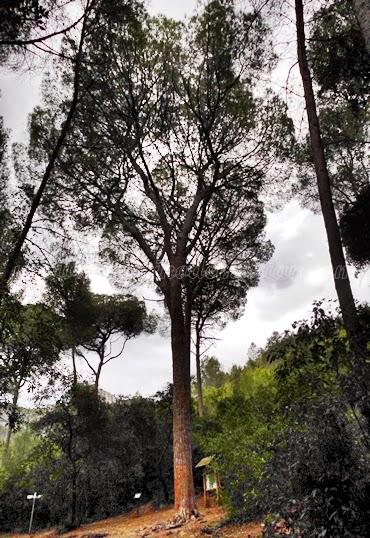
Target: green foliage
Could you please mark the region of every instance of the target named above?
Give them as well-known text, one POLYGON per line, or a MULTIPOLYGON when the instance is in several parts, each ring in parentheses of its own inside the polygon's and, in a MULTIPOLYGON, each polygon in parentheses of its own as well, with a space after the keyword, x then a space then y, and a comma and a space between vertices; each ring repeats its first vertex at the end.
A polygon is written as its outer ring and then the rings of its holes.
MULTIPOLYGON (((231 517, 239 519, 266 518, 265 536, 276 536, 277 528, 283 522, 293 536, 340 536, 346 538, 365 536, 369 512, 367 500, 370 489, 369 461, 370 455, 368 407, 369 396, 367 356, 353 354, 340 318, 324 311, 321 304, 316 304, 311 321, 296 323, 294 332, 272 336, 263 350, 243 367, 234 366, 229 372, 224 372, 218 360, 212 357, 206 361, 204 370, 206 415, 203 419, 195 418, 194 437, 197 449, 204 455, 215 455, 215 465, 221 476, 222 496, 231 517)), ((12 529, 23 524, 28 506, 24 499, 30 489, 45 493, 36 519, 36 525, 59 524, 71 527, 81 522, 116 514, 131 508, 133 493, 142 491, 144 500, 168 501, 172 498, 171 474, 172 470, 171 391, 160 393, 151 399, 136 397, 111 404, 104 403, 90 386, 77 385, 38 421, 37 429, 41 436, 23 432, 15 438, 10 454, 8 467, 0 472, 0 497, 4 506, 2 529, 12 529)), ((359 309, 362 348, 369 348, 369 309, 364 307, 359 309)))
POLYGON ((102 335, 108 337, 115 334, 121 334, 126 340, 135 337, 143 331, 153 332, 155 327, 155 318, 147 315, 144 302, 131 295, 122 295, 118 294, 112 295, 100 295, 96 294, 92 296, 92 342, 96 339, 96 343, 100 342, 102 335))
POLYGON ((10 363, 14 363, 14 367, 19 369, 23 368, 27 371, 31 371, 34 365, 38 368, 45 364, 45 368, 53 364, 58 357, 62 345, 59 319, 51 309, 41 303, 23 305, 18 302, 14 302, 3 316, 4 322, 3 338, 1 344, 1 358, 10 368, 10 363))
POLYGON ((274 333, 263 350, 243 367, 234 366, 229 373, 223 372, 217 359, 211 360, 211 380, 204 392, 206 418, 197 421, 195 438, 205 455, 216 455, 216 465, 221 477, 223 499, 228 508, 230 517, 247 520, 266 517, 265 537, 279 536, 278 529, 284 526, 288 535, 314 538, 327 536, 356 537, 366 535, 366 526, 370 514, 367 499, 370 488, 369 463, 370 459, 369 412, 367 403, 370 395, 368 350, 369 334, 369 308, 359 307, 360 330, 357 336, 359 345, 355 354, 337 313, 325 312, 319 302, 314 308, 312 319, 294 324, 294 331, 281 335, 274 333))
MULTIPOLYGON (((2 335, 0 346, 1 396, 15 395, 15 407, 17 403, 17 396, 20 388, 27 383, 29 390, 34 389, 42 375, 46 375, 50 378, 53 371, 53 367, 58 360, 60 353, 64 346, 62 329, 59 317, 42 303, 23 305, 17 300, 10 297, 3 305, 0 313, 2 324, 2 335)), ((9 418, 12 429, 16 424, 19 418, 16 408, 14 408, 9 418)))
POLYGON ((48 11, 47 7, 50 2, 42 0, 5 0, 1 3, 0 12, 0 46, 2 41, 12 41, 26 38, 32 29, 37 28, 43 29, 48 15, 48 11))
POLYGON ((370 186, 367 187, 361 191, 357 200, 352 204, 346 207, 340 221, 340 226, 342 238, 349 260, 359 269, 366 267, 370 262, 370 186))
POLYGON ((367 97, 370 87, 370 62, 356 17, 350 2, 342 0, 329 2, 317 12, 310 40, 311 45, 310 56, 314 75, 320 87, 320 93, 324 95, 332 94, 343 97, 357 107, 366 103, 367 97))
POLYGON ((82 344, 83 348, 98 354, 98 366, 93 366, 91 360, 84 355, 85 360, 95 377, 95 387, 98 388, 99 380, 101 371, 104 365, 122 354, 127 341, 137 336, 144 331, 149 333, 155 330, 157 320, 155 316, 147 313, 144 301, 138 300, 135 296, 118 294, 110 295, 103 295, 91 294, 91 323, 82 344), (112 350, 112 338, 116 335, 122 339, 119 343, 120 350, 116 352, 112 350))
MULTIPOLYGON (((254 247, 254 255, 251 247, 251 259, 248 269, 242 277, 227 270, 217 270, 212 266, 192 269, 186 284, 188 292, 192 294, 192 321, 196 342, 195 346, 199 355, 203 341, 207 339, 207 332, 215 327, 222 328, 226 325, 227 319, 237 320, 244 312, 248 292, 250 288, 257 285, 259 278, 259 264, 268 261, 272 254, 274 248, 270 242, 263 242, 256 241, 254 247)), ((261 218, 260 224, 262 233, 264 222, 261 218)), ((202 377, 206 377, 204 371, 202 377)), ((203 380, 207 383, 207 379, 203 380)))
POLYGON ((66 347, 72 349, 75 383, 77 378, 75 355, 83 356, 96 378, 96 387, 98 385, 101 368, 109 361, 121 355, 126 341, 137 336, 144 331, 151 334, 156 328, 157 318, 152 314, 148 314, 144 302, 131 295, 116 294, 112 295, 95 294, 90 291, 90 281, 84 272, 78 272, 74 262, 58 263, 54 269, 46 278, 46 286, 45 301, 61 316, 63 329, 63 339, 66 347), (84 349, 98 353, 99 359, 99 364, 97 368, 93 367, 80 350, 84 349), (122 337, 121 352, 112 354, 112 339, 115 335, 122 337))
POLYGON ((261 479, 265 468, 272 456, 272 444, 276 433, 283 428, 282 414, 278 412, 277 397, 277 385, 274 376, 274 367, 270 365, 257 366, 253 364, 248 364, 243 368, 224 375, 224 384, 218 387, 207 387, 204 394, 208 414, 206 419, 198 424, 195 438, 205 454, 215 454, 223 488, 223 497, 228 507, 231 516, 246 517, 256 517, 261 515, 257 500, 263 493, 260 488, 261 479))
MULTIPOLYGON (((341 0, 328 3, 316 11, 311 28, 309 47, 309 57, 314 77, 319 89, 317 101, 320 115, 320 123, 335 204, 340 215, 350 206, 361 199, 361 192, 369 185, 367 143, 368 137, 369 111, 366 105, 370 90, 369 59, 358 23, 350 2, 341 0)), ((306 142, 298 151, 298 161, 304 165, 300 171, 299 183, 295 191, 304 201, 305 206, 309 201, 312 208, 317 208, 316 180, 313 171, 310 145, 306 142)))
POLYGON ((92 322, 92 307, 93 303, 90 288, 90 282, 85 273, 77 271, 74 261, 67 263, 60 263, 55 266, 53 270, 45 279, 46 287, 45 300, 49 306, 63 318, 64 334, 68 347, 76 347, 84 341, 90 332, 90 326, 92 322))
MULTIPOLYGON (((28 426, 15 434, 11 448, 5 463, 0 464, 0 502, 1 506, 0 517, 0 527, 2 531, 22 529, 26 528, 30 513, 30 502, 26 497, 29 493, 42 490, 44 485, 40 482, 40 470, 46 474, 49 480, 54 477, 50 465, 53 458, 57 457, 57 449, 46 440, 34 433, 28 426)), ((39 526, 48 526, 48 510, 43 498, 38 504, 36 512, 36 521, 39 526)))
POLYGON ((370 485, 370 477, 368 470, 370 451, 368 436, 367 409, 365 404, 370 394, 368 364, 362 338, 369 342, 368 323, 368 312, 366 308, 358 311, 366 329, 358 338, 364 353, 353 354, 340 319, 335 314, 326 314, 320 305, 316 305, 311 322, 302 322, 296 325, 297 333, 290 336, 289 343, 282 355, 276 371, 276 379, 279 392, 279 404, 284 416, 285 427, 276 437, 274 443, 274 456, 265 470, 262 486, 266 494, 262 495, 264 511, 273 514, 266 531, 266 536, 275 536, 277 522, 283 520, 294 536, 300 533, 307 537, 330 536, 356 537, 365 535, 369 513, 366 501, 370 485))
POLYGON ((171 477, 172 473, 171 387, 151 398, 118 399, 114 404, 107 404, 98 397, 93 389, 86 385, 77 385, 67 393, 35 423, 33 431, 27 429, 15 435, 6 467, 1 467, 0 478, 0 500, 2 507, 0 514, 0 530, 25 529, 28 519, 30 506, 25 496, 31 491, 37 491, 43 494, 35 513, 35 527, 44 527, 55 524, 65 528, 81 523, 118 514, 134 507, 134 493, 141 490, 143 503, 150 500, 158 504, 171 501, 172 495, 171 477))
POLYGON ((65 324, 65 335, 70 347, 84 345, 89 348, 99 349, 104 346, 112 335, 120 334, 126 339, 133 338, 143 331, 150 332, 154 331, 156 323, 155 317, 147 314, 144 302, 138 300, 135 296, 118 294, 111 295, 93 294, 90 289, 90 281, 84 272, 78 272, 74 262, 57 264, 53 271, 46 279, 47 291, 45 295, 45 300, 55 311, 63 317, 65 324))
POLYGON ((365 536, 369 512, 366 500, 370 485, 370 479, 368 471, 369 454, 362 445, 358 429, 345 413, 345 407, 338 398, 323 397, 313 402, 303 402, 291 409, 287 417, 290 425, 277 442, 274 456, 266 470, 263 486, 265 490, 264 509, 272 514, 265 536, 276 536, 274 529, 276 522, 284 520, 293 536, 303 535, 308 537, 329 536, 353 537, 365 536))
POLYGON ((222 370, 221 365, 219 361, 216 357, 205 357, 201 362, 201 371, 202 379, 204 387, 210 387, 212 386, 216 387, 220 387, 223 383, 225 378, 225 374, 222 370))

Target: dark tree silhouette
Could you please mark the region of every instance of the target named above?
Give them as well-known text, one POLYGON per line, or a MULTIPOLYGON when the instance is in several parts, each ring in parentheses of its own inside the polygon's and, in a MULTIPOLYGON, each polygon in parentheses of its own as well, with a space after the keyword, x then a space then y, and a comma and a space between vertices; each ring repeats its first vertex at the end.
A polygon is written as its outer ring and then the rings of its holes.
POLYGON ((144 302, 140 301, 135 297, 131 295, 104 295, 92 294, 90 303, 91 307, 90 316, 91 325, 82 344, 83 348, 98 355, 98 363, 96 366, 90 356, 82 355, 93 374, 95 379, 94 383, 95 391, 98 392, 99 382, 102 368, 111 361, 121 356, 124 350, 127 341, 137 336, 144 331, 149 332, 153 332, 155 328, 155 318, 147 314, 144 302), (118 349, 112 348, 116 343, 118 349))
POLYGON ((302 0, 295 0, 297 35, 298 59, 304 91, 311 143, 313 160, 316 173, 318 190, 320 199, 321 209, 325 225, 335 286, 345 326, 349 333, 354 336, 358 328, 356 307, 353 296, 344 255, 338 223, 333 202, 330 181, 317 111, 315 97, 313 90, 311 74, 307 58, 305 30, 304 13, 302 0))

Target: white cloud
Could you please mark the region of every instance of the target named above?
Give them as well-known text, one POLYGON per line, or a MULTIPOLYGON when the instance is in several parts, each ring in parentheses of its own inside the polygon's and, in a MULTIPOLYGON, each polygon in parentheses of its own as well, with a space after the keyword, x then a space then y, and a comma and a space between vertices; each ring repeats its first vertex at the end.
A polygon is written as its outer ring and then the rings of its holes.
POLYGON ((169 17, 177 19, 181 19, 185 17, 185 15, 191 15, 195 8, 196 4, 196 0, 182 0, 181 2, 177 0, 151 0, 149 3, 149 10, 154 14, 164 14, 169 17))

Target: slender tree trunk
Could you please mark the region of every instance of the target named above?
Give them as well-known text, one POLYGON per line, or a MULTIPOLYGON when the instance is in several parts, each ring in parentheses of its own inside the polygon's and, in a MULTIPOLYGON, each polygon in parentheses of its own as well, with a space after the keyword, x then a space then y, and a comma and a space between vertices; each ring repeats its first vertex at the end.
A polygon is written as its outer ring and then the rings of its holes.
POLYGON ((72 348, 71 354, 72 356, 73 374, 73 384, 76 385, 77 385, 77 376, 76 357, 76 350, 74 345, 72 348))
POLYGON ((9 281, 14 272, 23 248, 25 242, 30 231, 36 213, 42 201, 44 193, 49 183, 57 161, 59 157, 70 129, 77 107, 79 98, 80 78, 80 74, 82 62, 84 41, 85 42, 87 17, 91 10, 92 2, 89 1, 86 7, 82 27, 80 40, 74 64, 74 80, 72 100, 68 113, 62 127, 58 138, 51 154, 47 165, 39 186, 33 199, 23 227, 15 244, 10 253, 0 280, 0 300, 6 292, 9 281))
POLYGON ((71 529, 72 529, 76 528, 77 524, 76 525, 77 507, 77 474, 76 465, 77 464, 73 463, 72 469, 72 482, 71 487, 72 485, 71 498, 71 518, 70 525, 71 529))
POLYGON ((14 423, 14 416, 16 412, 18 403, 19 394, 21 383, 20 379, 15 385, 11 407, 8 420, 9 422, 5 441, 4 445, 3 458, 3 462, 5 462, 8 456, 10 445, 11 437, 13 430, 14 426, 13 421, 14 423))
POLYGON ((191 424, 190 360, 190 336, 188 332, 188 325, 185 321, 183 307, 183 300, 180 281, 175 277, 171 280, 170 301, 171 337, 173 368, 173 439, 175 508, 181 517, 187 520, 196 509, 192 467, 191 424))
POLYGON ((329 176, 317 112, 310 71, 306 53, 304 15, 302 0, 295 0, 297 33, 298 60, 303 84, 310 135, 312 151, 316 174, 321 207, 325 225, 335 286, 342 314, 345 327, 350 336, 356 335, 357 325, 357 313, 349 278, 337 219, 333 202, 329 176))
POLYGON ((162 469, 162 465, 160 463, 159 468, 159 478, 162 488, 163 495, 165 503, 166 504, 170 503, 169 502, 169 492, 167 482, 163 475, 162 469))
POLYGON ((202 386, 201 368, 200 351, 201 335, 200 330, 197 326, 195 332, 196 341, 195 342, 196 369, 197 394, 198 410, 199 416, 202 417, 204 416, 203 387, 202 386))
POLYGON ((370 55, 370 0, 352 0, 352 4, 360 27, 367 50, 370 55))
POLYGON ((99 387, 99 383, 104 357, 104 353, 103 356, 99 355, 100 360, 95 376, 94 388, 97 395, 98 393, 99 387))

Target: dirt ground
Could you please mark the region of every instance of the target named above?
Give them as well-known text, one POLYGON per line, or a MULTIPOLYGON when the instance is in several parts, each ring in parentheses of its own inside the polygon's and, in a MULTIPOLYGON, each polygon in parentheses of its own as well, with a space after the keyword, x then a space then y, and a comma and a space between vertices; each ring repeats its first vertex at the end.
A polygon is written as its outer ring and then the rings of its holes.
POLYGON ((190 521, 185 525, 171 528, 170 522, 174 520, 175 512, 171 507, 155 511, 148 505, 140 509, 140 514, 132 513, 104 520, 83 526, 71 532, 59 536, 52 530, 31 534, 13 534, 1 535, 1 538, 30 538, 56 538, 61 536, 65 538, 160 538, 171 536, 181 538, 194 538, 212 536, 219 538, 259 538, 261 534, 261 524, 257 523, 247 525, 225 526, 216 531, 217 524, 223 521, 226 512, 220 507, 213 507, 205 509, 199 501, 198 506, 200 513, 200 517, 190 521))

